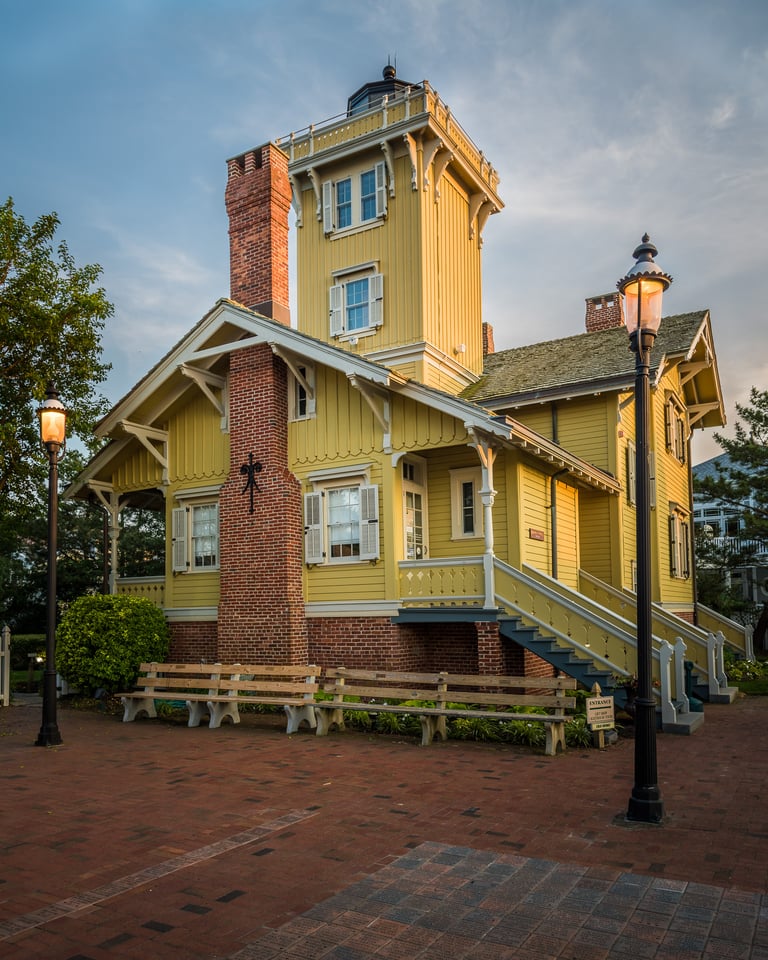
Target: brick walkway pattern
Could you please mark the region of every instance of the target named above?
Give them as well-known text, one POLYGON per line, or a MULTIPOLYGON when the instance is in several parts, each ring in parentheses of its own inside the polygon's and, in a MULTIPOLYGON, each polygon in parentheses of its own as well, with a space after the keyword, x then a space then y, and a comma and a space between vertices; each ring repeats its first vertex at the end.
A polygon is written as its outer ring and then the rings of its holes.
POLYGON ((421 748, 415 739, 347 732, 316 739, 308 730, 288 738, 281 718, 247 714, 240 725, 211 730, 153 720, 123 725, 118 717, 61 707, 58 721, 64 741, 58 748, 33 747, 41 716, 37 703, 0 709, 0 958, 62 960, 197 958, 322 958, 326 960, 494 958, 593 960, 614 957, 692 960, 701 957, 768 960, 768 828, 763 793, 768 757, 768 698, 742 698, 732 705, 707 705, 705 725, 693 736, 658 736, 659 778, 667 814, 662 826, 627 825, 622 819, 632 784, 633 742, 628 738, 603 751, 575 749, 554 759, 518 747, 451 741, 421 748))

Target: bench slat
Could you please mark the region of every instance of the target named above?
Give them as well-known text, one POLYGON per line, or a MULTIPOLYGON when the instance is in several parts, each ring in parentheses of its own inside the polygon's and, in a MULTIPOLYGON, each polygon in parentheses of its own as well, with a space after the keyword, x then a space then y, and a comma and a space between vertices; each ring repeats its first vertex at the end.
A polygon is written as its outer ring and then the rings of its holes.
POLYGON ((568 677, 533 677, 482 675, 462 675, 448 674, 447 679, 450 687, 465 686, 513 688, 517 687, 529 689, 553 689, 557 690, 574 689, 576 685, 576 681, 568 677))

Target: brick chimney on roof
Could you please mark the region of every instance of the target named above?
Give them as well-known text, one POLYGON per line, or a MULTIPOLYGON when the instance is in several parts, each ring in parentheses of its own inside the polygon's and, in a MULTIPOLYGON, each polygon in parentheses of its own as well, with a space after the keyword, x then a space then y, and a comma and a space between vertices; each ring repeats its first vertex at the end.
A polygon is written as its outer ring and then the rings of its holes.
POLYGON ((494 333, 492 325, 486 321, 483 321, 482 326, 482 336, 483 356, 484 358, 495 352, 494 333))
POLYGON ((586 298, 586 329, 588 333, 615 328, 623 326, 623 320, 620 294, 617 292, 586 298))
POLYGON ((286 324, 290 324, 288 269, 288 215, 291 204, 291 190, 288 175, 288 158, 275 144, 265 144, 228 161, 228 179, 225 194, 225 203, 229 221, 230 253, 230 298, 252 310, 286 324))

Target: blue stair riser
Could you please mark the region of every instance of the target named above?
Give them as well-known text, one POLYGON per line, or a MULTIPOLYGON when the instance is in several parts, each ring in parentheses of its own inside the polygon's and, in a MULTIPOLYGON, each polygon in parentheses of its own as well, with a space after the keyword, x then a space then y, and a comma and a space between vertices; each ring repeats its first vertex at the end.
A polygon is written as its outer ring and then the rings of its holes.
POLYGON ((596 667, 593 662, 559 646, 554 639, 542 635, 538 628, 522 624, 514 618, 500 620, 499 625, 501 635, 517 643, 561 671, 572 677, 588 690, 597 682, 600 686, 602 693, 607 696, 614 695, 617 706, 623 706, 626 700, 624 687, 616 686, 613 675, 608 671, 596 667))

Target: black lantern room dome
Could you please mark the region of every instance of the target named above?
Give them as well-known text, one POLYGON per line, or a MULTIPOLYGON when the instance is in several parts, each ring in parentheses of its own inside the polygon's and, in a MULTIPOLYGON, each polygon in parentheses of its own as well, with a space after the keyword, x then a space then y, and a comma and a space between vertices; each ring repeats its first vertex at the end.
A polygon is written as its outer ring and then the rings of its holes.
POLYGON ((361 87, 349 97, 347 111, 348 115, 354 115, 379 106, 383 98, 399 94, 408 88, 420 87, 420 84, 413 84, 397 78, 395 66, 388 62, 383 71, 381 80, 369 82, 361 87))

